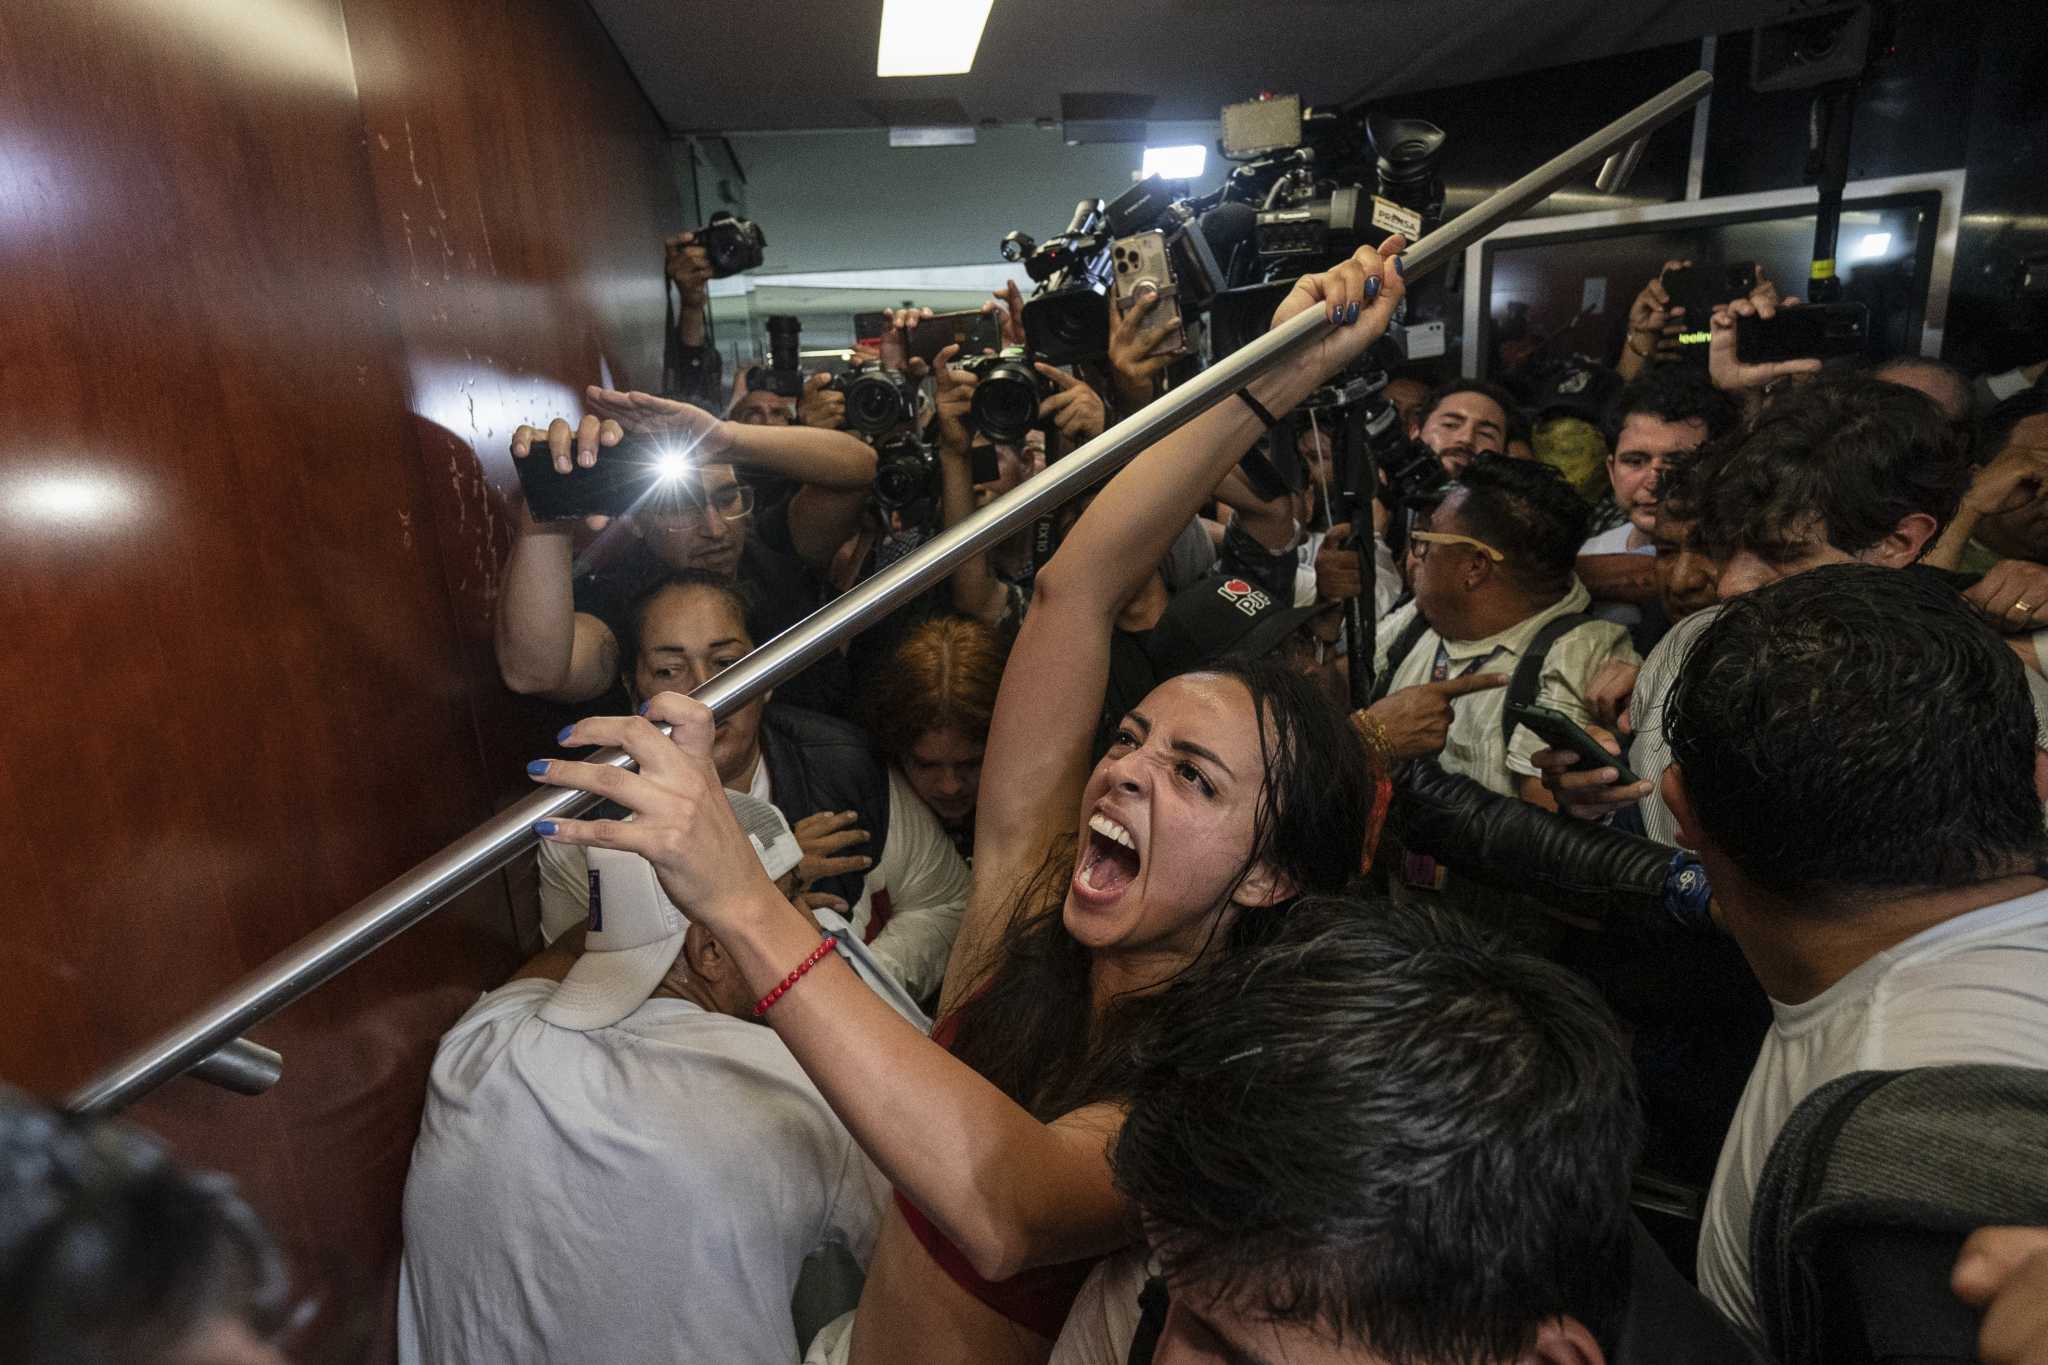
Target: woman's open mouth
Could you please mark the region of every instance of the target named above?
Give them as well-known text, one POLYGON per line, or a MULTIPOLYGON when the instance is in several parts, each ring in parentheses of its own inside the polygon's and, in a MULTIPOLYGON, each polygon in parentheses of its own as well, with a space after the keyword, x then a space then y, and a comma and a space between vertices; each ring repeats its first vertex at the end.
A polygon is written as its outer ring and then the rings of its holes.
POLYGON ((1118 898, 1136 878, 1142 866, 1142 860, 1134 838, 1125 826, 1099 812, 1090 817, 1088 838, 1081 851, 1073 881, 1074 889, 1091 902, 1105 904, 1118 898))

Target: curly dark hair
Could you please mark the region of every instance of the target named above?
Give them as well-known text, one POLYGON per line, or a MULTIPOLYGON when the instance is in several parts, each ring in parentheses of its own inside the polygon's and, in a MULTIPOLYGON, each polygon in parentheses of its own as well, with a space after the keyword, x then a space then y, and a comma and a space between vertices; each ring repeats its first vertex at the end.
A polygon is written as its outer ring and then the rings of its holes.
POLYGON ((1701 542, 1719 560, 1746 550, 1771 563, 1797 555, 1816 527, 1830 545, 1847 554, 1860 554, 1893 533, 1903 517, 1922 512, 1942 526, 1953 518, 1971 478, 1967 440, 1931 400, 1919 392, 1862 374, 1829 375, 1791 388, 1771 399, 1744 433, 1703 453, 1698 470, 1701 542))
POLYGON ((1328 899, 1303 903, 1261 950, 1231 958, 1167 995, 1136 1047, 1130 1107, 1112 1154, 1115 1183, 1140 1211, 1154 1252, 1174 1286, 1195 1286, 1261 1318, 1320 1326, 1396 1365, 1518 1359, 1546 1319, 1570 1314, 1611 1345, 1629 1287, 1629 1189, 1640 1133, 1632 1070, 1612 1016, 1586 983, 1561 967, 1485 939, 1469 920, 1436 910, 1328 899))
POLYGON ((1698 828, 1747 876, 1791 904, 1825 914, 1856 888, 1887 889, 1966 885, 2031 868, 2048 854, 2041 800, 2034 786, 2037 724, 2023 667, 2008 647, 1942 582, 1920 571, 1837 563, 1784 579, 1728 602, 1688 651, 1662 713, 1666 735, 1698 828))
POLYGON ((1505 568, 1517 585, 1529 593, 1559 592, 1567 587, 1586 533, 1590 510, 1556 468, 1539 462, 1482 454, 1474 458, 1451 487, 1465 493, 1456 510, 1456 519, 1472 533, 1507 556, 1505 568))
POLYGON ((1420 419, 1425 424, 1444 400, 1458 393, 1469 392, 1477 393, 1492 400, 1501 408, 1505 419, 1502 436, 1515 429, 1516 418, 1522 415, 1521 403, 1510 390, 1500 384, 1477 378, 1458 378, 1445 383, 1430 392, 1420 419))
POLYGON ((1612 448, 1627 417, 1643 414, 1672 424, 1698 420, 1705 428, 1705 443, 1720 440, 1736 430, 1742 417, 1739 408, 1701 373, 1684 365, 1656 366, 1626 386, 1615 399, 1605 433, 1612 448))

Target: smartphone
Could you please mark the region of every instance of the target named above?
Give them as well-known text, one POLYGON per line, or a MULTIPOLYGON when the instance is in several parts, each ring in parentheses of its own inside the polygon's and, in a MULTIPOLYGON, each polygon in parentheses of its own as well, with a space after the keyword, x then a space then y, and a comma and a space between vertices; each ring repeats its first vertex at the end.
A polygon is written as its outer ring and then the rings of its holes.
POLYGON ((932 363, 946 346, 959 346, 956 360, 990 351, 1000 351, 1003 347, 1001 321, 992 313, 968 310, 941 314, 918 321, 908 337, 908 355, 932 363))
POLYGON ((655 437, 630 435, 618 445, 600 449, 596 464, 588 468, 573 464, 570 474, 558 474, 544 442, 536 442, 527 457, 513 461, 530 511, 537 521, 575 520, 594 515, 618 516, 627 514, 664 485, 673 483, 678 464, 655 437))
POLYGON ((853 315, 853 337, 855 346, 863 346, 873 349, 878 348, 883 333, 889 329, 890 315, 885 312, 864 312, 853 315))
POLYGON ((1640 780, 1621 759, 1613 755, 1571 718, 1553 708, 1537 705, 1519 705, 1508 701, 1505 714, 1518 724, 1531 730, 1551 748, 1571 752, 1579 757, 1581 767, 1594 768, 1611 767, 1617 771, 1619 784, 1631 784, 1640 780))
POLYGON ((1147 293, 1159 294, 1160 300, 1145 318, 1146 327, 1156 326, 1161 318, 1170 318, 1174 325, 1167 338, 1167 343, 1152 354, 1184 355, 1188 348, 1177 283, 1169 259, 1166 232, 1156 229, 1116 240, 1112 248, 1113 286, 1122 311, 1127 312, 1147 293))
POLYGON ((1864 303, 1837 303, 1780 308, 1772 318, 1740 317, 1736 320, 1737 359, 1745 365, 1808 358, 1827 358, 1865 354, 1870 345, 1869 308, 1864 303))

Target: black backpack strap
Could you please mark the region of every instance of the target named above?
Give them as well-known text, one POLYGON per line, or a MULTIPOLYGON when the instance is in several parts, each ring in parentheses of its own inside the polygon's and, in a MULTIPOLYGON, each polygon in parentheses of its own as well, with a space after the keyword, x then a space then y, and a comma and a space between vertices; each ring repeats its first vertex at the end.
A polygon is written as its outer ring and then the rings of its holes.
POLYGON ((1384 698, 1391 689, 1391 680, 1406 658, 1430 627, 1418 609, 1394 640, 1389 649, 1384 667, 1375 681, 1371 699, 1376 702, 1384 698))
POLYGON ((1573 630, 1598 618, 1584 613, 1568 613, 1550 620, 1533 637, 1514 670, 1507 690, 1502 716, 1503 747, 1510 747, 1517 724, 1511 717, 1509 706, 1527 706, 1533 704, 1538 694, 1548 653, 1558 640, 1573 630))

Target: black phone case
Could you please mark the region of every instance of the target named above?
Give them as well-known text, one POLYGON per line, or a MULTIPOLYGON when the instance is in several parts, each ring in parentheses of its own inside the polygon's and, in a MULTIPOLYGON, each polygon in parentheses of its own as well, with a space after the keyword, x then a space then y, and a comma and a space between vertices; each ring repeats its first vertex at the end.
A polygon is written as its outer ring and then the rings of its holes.
POLYGON ((1639 780, 1622 759, 1609 753, 1591 736, 1569 718, 1545 708, 1518 706, 1508 702, 1506 714, 1518 724, 1531 730, 1549 747, 1574 753, 1590 768, 1612 767, 1618 772, 1620 784, 1630 784, 1639 780))
POLYGON ((1771 318, 1741 317, 1736 320, 1737 359, 1746 365, 1798 359, 1861 355, 1869 348, 1869 316, 1867 306, 1859 302, 1782 308, 1771 318))
POLYGON ((960 347, 956 360, 990 351, 1000 351, 1003 345, 1000 323, 993 315, 978 313, 970 314, 944 314, 921 320, 908 337, 908 355, 933 363, 945 346, 956 345, 960 347))
POLYGON ((513 461, 531 513, 539 522, 578 519, 595 515, 618 516, 626 514, 655 488, 660 480, 652 452, 629 439, 612 448, 600 448, 597 464, 589 468, 573 465, 570 474, 557 473, 545 442, 537 441, 527 457, 513 461))

